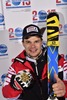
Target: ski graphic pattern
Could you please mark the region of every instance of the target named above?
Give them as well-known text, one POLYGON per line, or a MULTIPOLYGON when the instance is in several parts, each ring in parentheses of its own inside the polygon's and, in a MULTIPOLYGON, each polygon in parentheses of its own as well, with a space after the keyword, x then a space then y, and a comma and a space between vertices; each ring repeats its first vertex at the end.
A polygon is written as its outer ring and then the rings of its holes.
MULTIPOLYGON (((52 87, 52 85, 55 81, 54 77, 54 73, 57 73, 58 75, 58 54, 59 40, 59 17, 57 13, 56 12, 52 12, 48 14, 47 17, 47 54, 48 68, 48 94, 51 95, 51 94, 54 95, 52 91, 51 85, 52 87)), ((54 100, 53 98, 52 100, 54 100)))

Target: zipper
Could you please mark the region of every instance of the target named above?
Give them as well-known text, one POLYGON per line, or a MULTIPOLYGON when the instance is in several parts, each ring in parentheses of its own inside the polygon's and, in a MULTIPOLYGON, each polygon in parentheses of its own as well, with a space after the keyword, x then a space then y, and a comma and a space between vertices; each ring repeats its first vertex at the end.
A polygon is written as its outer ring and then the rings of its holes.
POLYGON ((43 97, 42 89, 41 84, 41 82, 38 78, 39 72, 38 74, 37 62, 35 62, 35 67, 37 78, 38 85, 39 85, 42 98, 42 100, 44 100, 43 97))
POLYGON ((37 76, 40 75, 38 73, 37 62, 35 62, 35 68, 37 76))

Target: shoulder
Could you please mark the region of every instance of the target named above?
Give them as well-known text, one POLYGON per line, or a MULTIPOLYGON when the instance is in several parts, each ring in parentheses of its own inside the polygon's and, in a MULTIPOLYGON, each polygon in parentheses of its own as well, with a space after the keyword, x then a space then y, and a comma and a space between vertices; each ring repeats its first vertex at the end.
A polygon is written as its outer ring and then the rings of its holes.
POLYGON ((16 56, 13 60, 13 63, 17 61, 19 61, 23 62, 24 59, 26 58, 25 54, 25 50, 24 50, 16 56), (21 61, 21 60, 22 60, 22 61, 21 61))
POLYGON ((67 62, 64 57, 63 54, 60 54, 58 57, 59 61, 59 65, 63 66, 62 67, 66 66, 67 68, 67 62))
POLYGON ((19 54, 17 54, 19 55, 15 57, 12 61, 12 65, 10 66, 14 66, 17 65, 15 66, 22 64, 26 61, 25 50, 24 50, 19 54))
POLYGON ((63 55, 61 54, 58 55, 58 60, 63 62, 65 60, 63 55))

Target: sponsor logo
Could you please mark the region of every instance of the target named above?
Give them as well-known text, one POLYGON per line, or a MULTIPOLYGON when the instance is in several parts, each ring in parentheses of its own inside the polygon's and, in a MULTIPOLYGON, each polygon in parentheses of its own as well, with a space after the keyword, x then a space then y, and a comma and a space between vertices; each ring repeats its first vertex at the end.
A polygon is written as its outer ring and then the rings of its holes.
POLYGON ((67 0, 62 0, 63 2, 67 2, 67 0))
POLYGON ((59 6, 67 5, 67 0, 56 0, 56 5, 59 6))
POLYGON ((6 6, 6 9, 10 9, 19 8, 26 8, 31 7, 31 1, 29 0, 6 0, 6 4, 5 2, 6 6))
POLYGON ((5 44, 1 44, 0 47, 0 53, 6 53, 7 51, 7 46, 5 44))
POLYGON ((0 22, 1 24, 4 20, 4 17, 0 12, 0 22))
POLYGON ((32 31, 38 32, 38 31, 37 27, 31 26, 27 28, 27 33, 31 32, 32 31))
POLYGON ((0 56, 7 56, 8 55, 7 51, 8 49, 6 45, 4 44, 0 44, 0 56))
POLYGON ((15 34, 17 37, 21 37, 22 35, 22 29, 20 28, 16 28, 15 30, 15 34))
POLYGON ((9 33, 9 40, 18 40, 22 39, 22 28, 18 27, 17 28, 13 29, 15 28, 10 28, 8 29, 9 33))
POLYGON ((21 2, 21 0, 12 0, 12 4, 16 5, 15 6, 20 4, 21 2))
POLYGON ((1 87, 4 82, 7 75, 8 74, 3 74, 0 79, 0 85, 1 87))
POLYGON ((42 10, 38 12, 39 19, 41 20, 45 20, 47 16, 47 13, 43 10, 42 10))
POLYGON ((33 23, 46 22, 47 14, 44 10, 36 11, 35 9, 33 12, 32 10, 33 22, 33 23))
POLYGON ((4 17, 3 14, 0 13, 0 26, 4 25, 3 26, 5 25, 4 21, 4 17))

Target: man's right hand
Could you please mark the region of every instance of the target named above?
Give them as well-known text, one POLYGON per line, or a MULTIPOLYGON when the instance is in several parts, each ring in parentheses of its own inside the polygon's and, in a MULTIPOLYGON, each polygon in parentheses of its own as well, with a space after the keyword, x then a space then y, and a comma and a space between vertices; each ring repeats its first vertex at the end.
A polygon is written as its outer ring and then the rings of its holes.
POLYGON ((15 75, 14 80, 13 84, 14 82, 13 87, 18 90, 22 90, 29 87, 32 83, 33 81, 34 80, 32 75, 28 69, 20 71, 16 74, 18 75, 15 75))

